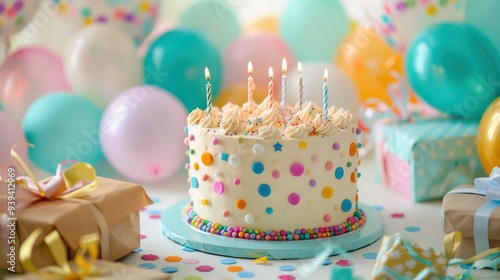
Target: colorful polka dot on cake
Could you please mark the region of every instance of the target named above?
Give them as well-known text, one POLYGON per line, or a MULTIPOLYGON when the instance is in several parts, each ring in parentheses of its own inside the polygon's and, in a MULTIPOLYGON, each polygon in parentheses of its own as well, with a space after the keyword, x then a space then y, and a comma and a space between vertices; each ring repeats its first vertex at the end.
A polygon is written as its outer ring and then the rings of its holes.
POLYGON ((154 261, 159 259, 158 255, 152 254, 144 254, 146 255, 142 255, 141 258, 141 259, 149 261, 154 261))
POLYGON ((208 265, 202 265, 197 267, 196 266, 196 270, 202 272, 209 272, 213 270, 214 268, 212 266, 208 265))

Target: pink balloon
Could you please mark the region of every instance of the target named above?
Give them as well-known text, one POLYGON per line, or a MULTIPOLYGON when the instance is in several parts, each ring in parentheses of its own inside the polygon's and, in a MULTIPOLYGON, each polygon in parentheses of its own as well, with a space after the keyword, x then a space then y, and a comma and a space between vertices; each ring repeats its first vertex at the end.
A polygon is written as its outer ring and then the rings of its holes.
POLYGON ((138 50, 138 53, 141 58, 143 58, 149 49, 152 43, 159 37, 165 33, 166 33, 175 27, 175 24, 172 22, 159 22, 154 28, 153 30, 144 41, 140 46, 138 50))
POLYGON ((49 51, 38 47, 27 47, 19 50, 8 56, 0 70, 0 99, 5 109, 13 116, 16 121, 21 121, 24 114, 27 109, 35 100, 44 95, 58 91, 64 91, 68 92, 72 90, 67 81, 63 69, 63 64, 61 58, 49 51))
POLYGON ((237 39, 228 47, 223 56, 224 64, 224 87, 247 82, 248 75, 247 66, 250 60, 253 66, 253 75, 256 86, 262 87, 266 87, 269 80, 268 68, 272 66, 274 74, 274 81, 276 85, 280 84, 280 79, 282 71, 282 62, 283 56, 287 61, 289 70, 296 64, 292 53, 283 40, 272 34, 264 33, 248 33, 244 34, 237 39))
POLYGON ((179 100, 170 93, 158 88, 149 86, 136 86, 124 92, 111 102, 105 111, 101 122, 100 139, 103 152, 111 166, 124 176, 139 182, 156 182, 166 178, 178 171, 185 161, 184 128, 186 124, 187 114, 186 109, 179 100))
MULTIPOLYGON (((0 168, 7 166, 13 166, 10 155, 12 147, 16 144, 21 143, 25 143, 26 141, 24 133, 21 128, 21 125, 17 122, 9 115, 6 112, 0 111, 0 131, 2 131, 2 135, 0 138, 0 168)), ((27 146, 21 145, 15 148, 15 150, 23 159, 27 160, 27 146)), ((16 174, 19 176, 20 174, 16 174)))

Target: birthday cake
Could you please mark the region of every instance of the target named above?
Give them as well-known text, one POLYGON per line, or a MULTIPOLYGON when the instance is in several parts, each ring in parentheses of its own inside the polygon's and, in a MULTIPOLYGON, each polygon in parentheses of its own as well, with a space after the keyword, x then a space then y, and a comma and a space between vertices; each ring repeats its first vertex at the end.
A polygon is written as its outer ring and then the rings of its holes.
POLYGON ((366 221, 366 216, 358 206, 357 182, 359 165, 357 136, 360 132, 355 120, 349 111, 332 107, 325 111, 311 102, 305 103, 300 110, 288 107, 284 108, 277 102, 266 99, 259 105, 250 101, 240 106, 229 103, 220 109, 213 107, 209 112, 197 109, 189 113, 186 143, 189 147, 188 177, 190 201, 184 211, 184 220, 198 230, 227 237, 274 241, 311 239, 337 236, 359 229, 366 221))

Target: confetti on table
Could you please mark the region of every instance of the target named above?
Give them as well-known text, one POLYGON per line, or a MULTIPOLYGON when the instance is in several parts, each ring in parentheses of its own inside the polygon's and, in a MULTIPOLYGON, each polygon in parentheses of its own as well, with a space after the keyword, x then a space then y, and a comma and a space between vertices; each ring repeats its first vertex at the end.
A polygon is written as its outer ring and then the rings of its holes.
POLYGON ((280 266, 279 269, 279 270, 284 271, 294 271, 296 269, 295 266, 291 265, 282 265, 284 266, 280 266))
POLYGON ((143 269, 152 269, 156 268, 156 265, 153 263, 144 263, 140 264, 137 266, 143 269))
POLYGON ((146 212, 151 215, 157 214, 161 214, 162 212, 161 210, 157 209, 150 209, 146 212))
POLYGON ((364 253, 363 256, 365 259, 376 259, 377 257, 377 253, 373 252, 368 252, 370 253, 364 253))
POLYGON ((226 265, 236 264, 238 262, 233 258, 228 258, 224 259, 222 259, 221 258, 220 263, 226 265))
POLYGON ((228 266, 227 269, 229 272, 238 272, 243 271, 243 267, 239 266, 228 266))
POLYGON ((142 255, 141 258, 141 259, 149 261, 154 261, 159 259, 159 257, 157 255, 153 254, 144 254, 146 255, 142 255))
POLYGON ((278 276, 278 279, 283 280, 294 280, 296 279, 295 276, 291 275, 282 275, 278 276))
POLYGON ((167 273, 173 273, 178 272, 178 268, 177 267, 169 266, 170 267, 165 267, 161 269, 162 272, 167 273))
POLYGON ((187 259, 183 259, 182 262, 182 263, 187 264, 195 264, 199 263, 199 260, 194 258, 185 258, 187 259))
POLYGON ((341 266, 349 266, 353 263, 352 262, 348 260, 341 259, 337 261, 336 264, 336 265, 341 266))
POLYGON ((255 276, 254 273, 250 272, 245 271, 237 273, 237 276, 241 278, 251 278, 255 276))
POLYGON ((146 207, 142 207, 141 209, 140 207, 140 211, 144 211, 148 208, 146 207))
POLYGON ((182 259, 182 257, 178 256, 168 256, 164 258, 165 261, 170 262, 180 262, 182 259))
POLYGON ((140 239, 145 239, 147 236, 143 234, 140 234, 140 239))
POLYGON ((142 249, 141 248, 137 248, 133 250, 132 253, 137 253, 142 252, 142 249))
POLYGON ((259 264, 266 264, 268 261, 267 256, 265 256, 254 260, 254 263, 259 264))
POLYGON ((154 219, 160 219, 162 216, 159 214, 152 214, 154 215, 150 215, 149 218, 154 219))
POLYGON ((417 226, 408 226, 410 227, 406 227, 405 230, 409 232, 417 232, 421 230, 421 228, 417 226))
POLYGON ((201 280, 203 279, 197 276, 186 276, 188 277, 184 277, 183 280, 201 280))
POLYGON ((160 201, 159 197, 151 197, 151 199, 153 202, 154 203, 159 203, 160 201))
POLYGON ((465 269, 469 269, 470 268, 472 264, 463 264, 459 266, 461 267, 459 268, 465 269))
POLYGON ((322 264, 323 266, 327 266, 332 264, 332 261, 329 259, 325 259, 323 263, 322 264))
POLYGON ((372 205, 372 208, 378 211, 379 211, 383 210, 383 206, 379 205, 372 205))
POLYGON ((202 272, 209 272, 213 270, 214 268, 212 266, 208 265, 201 265, 197 267, 196 266, 196 270, 202 272))
POLYGON ((405 214, 403 213, 394 213, 390 215, 391 217, 396 218, 401 218, 405 217, 405 214))
POLYGON ((189 252, 193 252, 196 251, 192 248, 186 245, 183 245, 182 248, 183 251, 189 252))

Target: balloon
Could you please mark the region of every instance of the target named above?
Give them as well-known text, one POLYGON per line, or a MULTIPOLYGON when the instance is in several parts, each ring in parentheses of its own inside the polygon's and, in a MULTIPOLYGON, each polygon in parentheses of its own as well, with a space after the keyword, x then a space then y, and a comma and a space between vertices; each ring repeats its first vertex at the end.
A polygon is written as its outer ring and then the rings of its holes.
POLYGON ((498 25, 497 18, 498 11, 500 11, 500 1, 492 0, 483 0, 481 1, 467 1, 465 7, 465 22, 470 24, 474 26, 483 32, 491 41, 495 47, 500 54, 500 37, 498 34, 498 28, 495 27, 498 25))
POLYGON ((135 85, 141 84, 143 72, 136 48, 130 38, 125 34, 115 27, 111 26, 94 25, 83 29, 76 34, 74 38, 68 45, 64 61, 65 70, 69 81, 75 92, 84 96, 100 107, 103 108, 116 96, 126 89, 135 85))
MULTIPOLYGON (((237 84, 223 89, 217 96, 214 102, 215 106, 221 107, 230 102, 234 104, 242 105, 248 101, 248 88, 247 84, 237 84)), ((262 87, 256 86, 253 93, 253 100, 259 103, 265 99, 268 96, 267 87, 262 87)), ((276 87, 275 90, 279 90, 276 87)))
POLYGON ((276 17, 272 16, 267 16, 269 17, 264 17, 250 23, 245 27, 246 32, 247 31, 268 32, 274 35, 279 36, 279 21, 276 17))
MULTIPOLYGON (((349 77, 337 67, 328 63, 318 62, 304 62, 303 65, 302 77, 303 75, 303 96, 302 100, 303 104, 308 101, 312 101, 322 108, 323 104, 323 98, 324 70, 328 69, 328 78, 327 82, 328 90, 329 107, 334 105, 338 108, 342 107, 349 110, 356 117, 359 101, 359 94, 355 85, 349 77)), ((295 67, 287 76, 287 87, 286 104, 294 107, 298 101, 298 71, 295 67)))
MULTIPOLYGON (((24 134, 19 123, 17 122, 5 112, 0 111, 0 131, 2 131, 2 137, 0 137, 0 169, 5 166, 12 166, 11 157, 10 155, 11 149, 15 144, 24 143, 26 142, 24 134)), ((22 158, 26 159, 27 151, 27 146, 19 145, 15 150, 22 158)))
POLYGON ((202 1, 193 4, 183 12, 179 20, 179 27, 185 29, 191 29, 200 33, 207 37, 219 50, 224 50, 241 32, 238 20, 231 7, 220 1, 202 1))
POLYGON ((46 48, 60 56, 63 56, 68 43, 74 35, 74 31, 68 23, 67 18, 60 14, 59 11, 58 4, 53 0, 40 0, 40 6, 30 22, 18 33, 11 37, 11 49, 17 49, 29 46, 37 46, 46 48))
MULTIPOLYGON (((370 23, 371 19, 370 13, 368 9, 368 2, 361 0, 340 0, 340 2, 344 8, 348 16, 356 25, 363 26, 370 23)), ((368 1, 371 2, 376 2, 374 1, 368 1)))
POLYGON ((39 1, 25 0, 2 0, 0 3, 0 38, 4 38, 20 30, 23 26, 29 22, 38 8, 39 1))
POLYGON ((20 124, 25 112, 34 101, 42 96, 55 91, 69 91, 71 87, 69 86, 64 73, 63 64, 60 57, 45 49, 37 47, 28 47, 17 51, 9 55, 0 69, 0 100, 6 109, 20 124))
POLYGON ((272 67, 277 78, 282 69, 282 59, 286 58, 288 65, 295 65, 295 60, 291 52, 286 45, 280 38, 268 33, 245 33, 237 39, 228 47, 223 56, 224 66, 226 70, 224 80, 225 87, 246 83, 248 78, 248 62, 251 61, 253 65, 253 75, 256 86, 262 86, 267 87, 269 79, 268 68, 272 67))
POLYGON ((122 175, 139 182, 155 182, 164 179, 178 171, 185 161, 184 130, 186 123, 187 113, 181 102, 170 93, 155 87, 147 86, 138 86, 127 90, 115 99, 105 110, 101 123, 101 142, 106 159, 122 175))
POLYGON ((107 1, 79 0, 77 1, 61 1, 62 13, 66 15, 71 24, 74 29, 78 29, 84 26, 94 24, 113 26, 127 34, 137 46, 146 38, 153 28, 158 17, 161 0, 131 0, 123 1, 119 0, 107 1))
POLYGON ((338 0, 311 0, 307 1, 299 0, 291 0, 285 8, 281 17, 280 26, 280 34, 292 49, 297 59, 303 61, 317 60, 330 62, 337 47, 348 30, 349 23, 343 8, 338 0))
POLYGON ((74 160, 94 164, 103 158, 101 147, 99 141, 99 124, 102 114, 101 110, 88 100, 80 96, 61 92, 47 95, 39 99, 30 106, 23 120, 22 127, 24 131, 28 142, 33 144, 36 148, 29 148, 28 153, 29 157, 32 162, 39 167, 50 173, 55 173, 56 167, 61 161, 68 160, 74 160))
POLYGON ((500 95, 500 89, 492 87, 492 82, 500 81, 500 58, 492 45, 484 35, 477 29, 467 24, 445 23, 430 28, 420 34, 408 49, 405 65, 406 71, 410 84, 419 97, 435 108, 450 115, 466 118, 479 118, 493 100, 500 95))
POLYGON ((160 22, 155 26, 153 30, 140 46, 138 49, 138 53, 140 58, 144 58, 152 43, 158 39, 158 37, 171 30, 175 27, 175 24, 171 22, 160 22))
POLYGON ((491 170, 496 166, 500 166, 500 117, 499 119, 500 111, 500 98, 493 101, 484 113, 480 121, 477 136, 477 146, 479 159, 486 174, 490 174, 491 170))
MULTIPOLYGON (((376 1, 364 1, 367 2, 373 2, 371 14, 374 15, 374 19, 378 24, 376 28, 389 45, 390 45, 398 51, 404 53, 413 40, 419 33, 432 26, 446 22, 462 22, 464 18, 464 8, 463 1, 434 0, 416 1, 386 0, 380 0, 376 1)), ((476 0, 471 1, 476 2, 476 0)))
POLYGON ((198 107, 201 108, 206 108, 206 81, 204 72, 204 68, 208 67, 210 74, 210 82, 212 86, 212 98, 216 98, 221 82, 223 73, 222 64, 218 51, 210 42, 199 35, 193 32, 178 30, 173 30, 162 35, 152 44, 144 59, 145 83, 165 89, 179 98, 186 108, 190 111, 198 107))
POLYGON ((344 39, 336 55, 335 63, 341 69, 353 80, 357 87, 360 95, 360 99, 364 100, 375 97, 383 101, 388 104, 393 104, 387 93, 387 86, 395 79, 389 74, 391 69, 401 74, 403 73, 403 61, 402 56, 385 43, 378 35, 364 28, 357 27, 348 34, 344 39))

